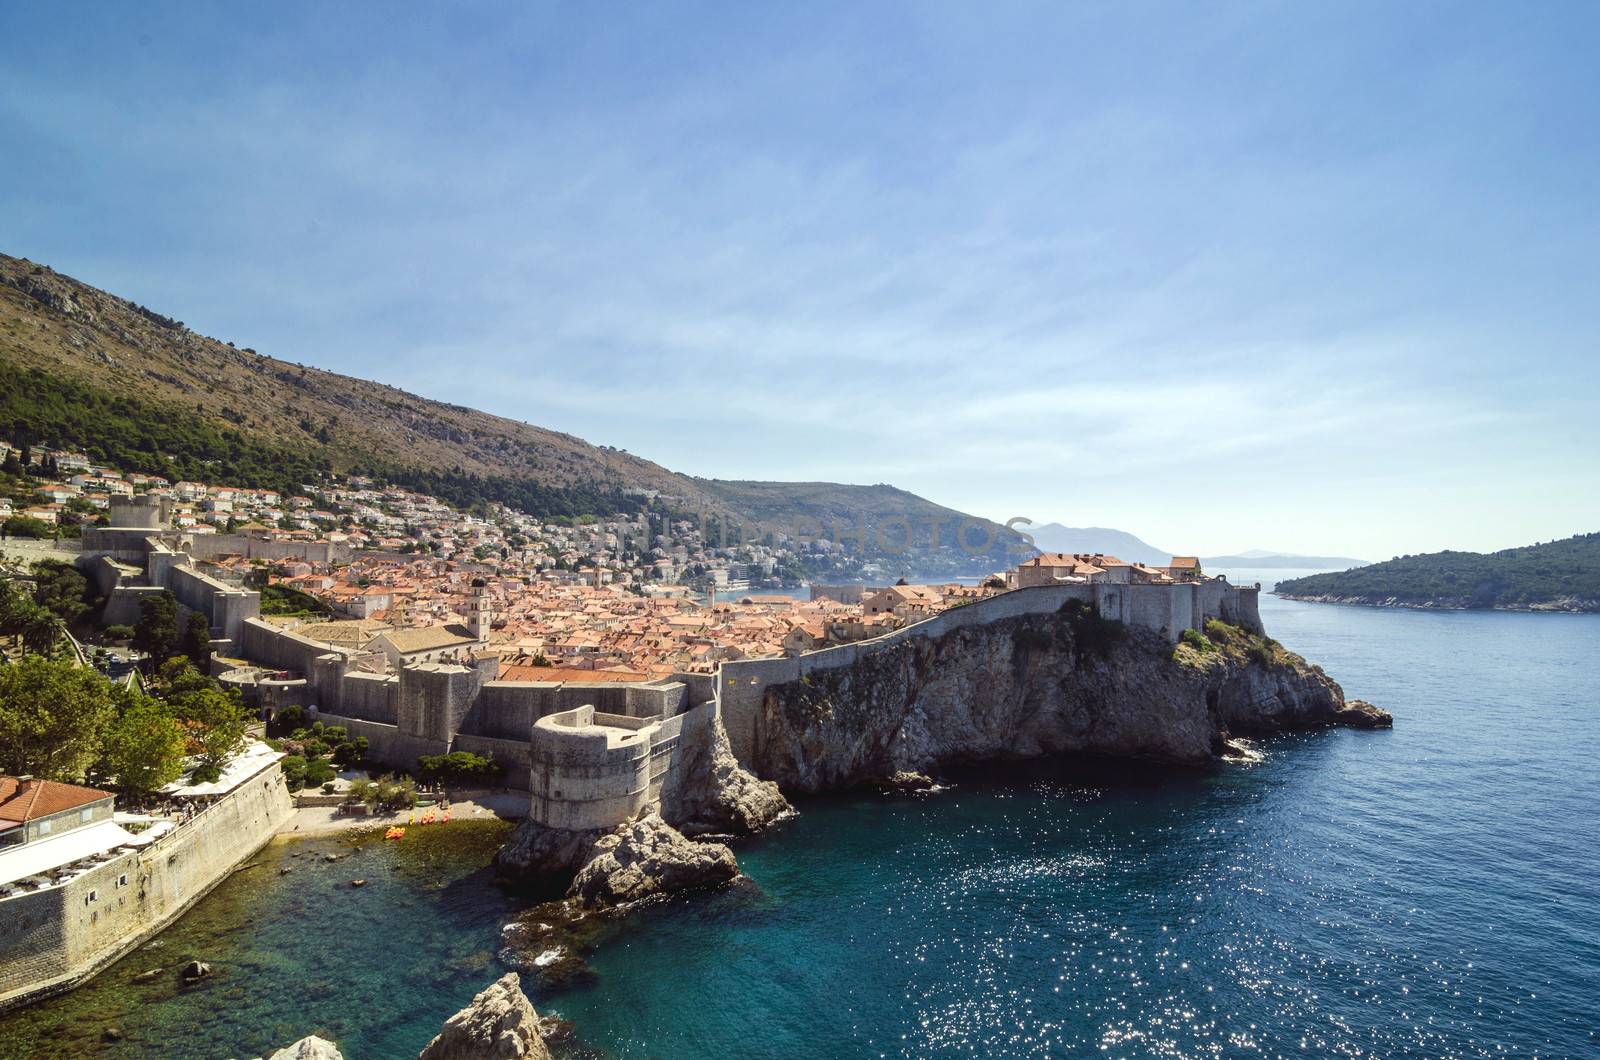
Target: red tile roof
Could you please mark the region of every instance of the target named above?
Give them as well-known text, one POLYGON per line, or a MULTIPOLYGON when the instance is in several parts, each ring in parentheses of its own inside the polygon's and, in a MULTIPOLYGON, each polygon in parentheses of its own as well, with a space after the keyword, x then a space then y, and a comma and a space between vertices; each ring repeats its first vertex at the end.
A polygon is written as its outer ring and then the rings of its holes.
POLYGON ((0 776, 0 821, 18 824, 82 806, 111 797, 111 793, 96 789, 47 780, 23 780, 10 776, 0 776))

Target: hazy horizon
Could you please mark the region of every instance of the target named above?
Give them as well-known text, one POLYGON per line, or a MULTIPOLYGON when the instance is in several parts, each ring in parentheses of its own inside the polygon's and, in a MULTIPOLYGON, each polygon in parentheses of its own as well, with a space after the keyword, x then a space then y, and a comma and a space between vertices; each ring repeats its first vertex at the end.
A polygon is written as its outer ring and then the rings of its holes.
POLYGON ((1447 548, 1489 551, 1600 529, 1600 358, 1592 353, 1600 303, 1593 295, 1597 90, 1586 48, 1600 11, 1578 3, 1516 8, 1379 5, 1101 8, 929 5, 526 10, 287 4, 249 11, 160 4, 0 8, 0 211, 5 252, 34 259, 242 346, 612 444, 685 473, 715 478, 884 482, 987 518, 1113 527, 1176 550, 1211 556, 1253 549, 1380 559, 1447 548))

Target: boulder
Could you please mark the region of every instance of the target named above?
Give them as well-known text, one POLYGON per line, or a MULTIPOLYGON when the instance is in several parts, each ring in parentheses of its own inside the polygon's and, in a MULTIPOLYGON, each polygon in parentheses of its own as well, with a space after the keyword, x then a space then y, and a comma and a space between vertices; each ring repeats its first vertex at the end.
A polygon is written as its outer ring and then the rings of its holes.
POLYGON ((497 854, 495 860, 496 871, 502 876, 524 884, 537 885, 542 883, 559 884, 551 893, 556 893, 570 881, 573 873, 591 857, 594 843, 606 833, 596 830, 570 830, 550 827, 527 817, 519 824, 497 854))
POLYGON ((906 771, 899 771, 879 783, 880 788, 891 793, 921 793, 937 791, 941 788, 932 777, 922 773, 906 771))
POLYGON ((615 906, 660 894, 727 883, 739 874, 733 852, 724 844, 689 840, 654 812, 645 812, 595 842, 590 860, 579 869, 568 894, 584 908, 599 908, 615 906))
POLYGON ((440 1032, 419 1054, 419 1060, 503 1060, 507 1058, 526 1058, 530 1060, 549 1060, 550 1055, 539 1035, 539 1017, 522 991, 517 974, 509 972, 476 996, 469 1005, 448 1019, 440 1032))
POLYGON ((1357 699, 1348 701, 1335 713, 1335 724, 1353 728, 1366 729, 1393 728, 1393 716, 1389 713, 1366 701, 1357 699))
POLYGON ((266 1060, 344 1060, 342 1054, 334 1043, 318 1036, 312 1035, 301 1039, 271 1054, 266 1060))
POLYGON ((209 964, 198 960, 191 960, 184 968, 182 972, 182 978, 187 981, 195 981, 209 976, 212 970, 209 964))

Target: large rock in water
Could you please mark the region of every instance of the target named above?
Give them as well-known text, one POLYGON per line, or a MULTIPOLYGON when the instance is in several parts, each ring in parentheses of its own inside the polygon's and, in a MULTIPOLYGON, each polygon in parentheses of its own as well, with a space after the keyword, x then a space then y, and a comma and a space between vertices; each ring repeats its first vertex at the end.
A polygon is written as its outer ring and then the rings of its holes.
POLYGON ((271 1054, 266 1060, 344 1060, 342 1054, 335 1044, 313 1034, 271 1054))
POLYGON ((607 833, 597 830, 570 830, 550 827, 528 817, 520 822, 495 857, 496 871, 520 883, 533 885, 548 884, 563 889, 575 871, 592 858, 594 843, 607 833))
POLYGON ((1341 688, 1324 673, 1261 635, 1236 627, 1211 626, 1217 638, 1200 646, 1175 646, 1154 632, 1102 619, 1091 610, 1064 608, 1060 614, 1019 616, 952 630, 938 637, 905 637, 860 655, 847 666, 811 669, 803 681, 767 686, 759 720, 752 769, 790 792, 813 792, 884 781, 900 773, 929 773, 950 764, 1081 753, 1200 765, 1220 761, 1229 735, 1337 725, 1381 726, 1383 712, 1346 704, 1341 688))
POLYGON ((739 871, 732 851, 724 844, 692 841, 663 821, 659 814, 648 811, 595 842, 593 856, 578 872, 568 894, 585 908, 602 908, 636 901, 658 894, 725 883, 735 878, 739 871))
POLYGON ((507 1060, 512 1057, 533 1060, 549 1060, 550 1055, 538 1033, 539 1017, 521 989, 516 973, 508 973, 474 997, 470 1004, 447 1020, 441 1032, 420 1052, 418 1060, 507 1060))

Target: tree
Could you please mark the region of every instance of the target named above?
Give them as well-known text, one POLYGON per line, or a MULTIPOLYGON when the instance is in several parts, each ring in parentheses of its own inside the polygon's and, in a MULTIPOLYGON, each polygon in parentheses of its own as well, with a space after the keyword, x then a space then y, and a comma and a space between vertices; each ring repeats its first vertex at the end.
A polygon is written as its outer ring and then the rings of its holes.
POLYGON ((31 774, 45 779, 78 781, 100 755, 102 739, 115 714, 110 681, 92 670, 31 655, 12 665, 0 666, 0 771, 14 775, 31 774))
POLYGON ((177 779, 183 773, 186 738, 184 729, 168 705, 130 690, 118 689, 119 711, 107 729, 96 773, 125 793, 139 796, 148 795, 177 779))
POLYGON ((33 571, 35 582, 34 601, 49 610, 65 625, 70 625, 89 610, 88 597, 89 584, 86 578, 70 564, 51 560, 42 560, 34 564, 33 571))
POLYGON ((180 639, 176 598, 164 589, 161 593, 147 596, 141 602, 141 615, 135 627, 132 647, 147 654, 153 667, 159 667, 172 655, 180 639))
POLYGON ((214 687, 188 692, 171 698, 175 714, 188 725, 189 748, 200 760, 195 776, 197 780, 208 777, 215 780, 226 760, 243 746, 250 716, 237 698, 214 687))
POLYGON ((190 660, 195 668, 203 673, 209 665, 211 653, 209 624, 204 615, 199 612, 191 612, 188 618, 179 650, 190 660))
POLYGON ((51 538, 56 528, 42 520, 22 515, 14 515, 4 520, 0 527, 6 536, 39 539, 51 538))
POLYGON ((350 769, 356 767, 364 758, 369 746, 369 739, 364 736, 357 736, 348 739, 334 748, 332 757, 335 764, 342 769, 350 769))
POLYGON ((61 626, 59 619, 51 612, 20 591, 15 584, 7 579, 0 579, 0 634, 14 638, 27 652, 51 657, 60 638, 61 626))

